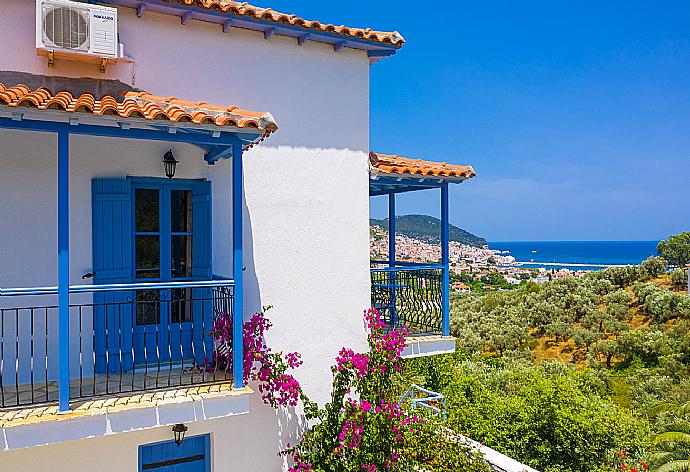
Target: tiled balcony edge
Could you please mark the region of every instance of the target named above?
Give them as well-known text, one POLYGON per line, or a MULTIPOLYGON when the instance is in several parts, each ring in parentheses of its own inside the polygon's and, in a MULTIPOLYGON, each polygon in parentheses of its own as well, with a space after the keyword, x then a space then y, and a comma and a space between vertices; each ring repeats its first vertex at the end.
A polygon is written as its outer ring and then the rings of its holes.
POLYGON ((103 436, 170 425, 225 417, 249 413, 250 396, 253 392, 250 388, 234 389, 231 383, 191 387, 87 401, 74 404, 71 413, 59 414, 57 406, 35 407, 0 412, 0 451, 4 451, 103 436))
POLYGON ((408 338, 406 347, 401 355, 404 358, 412 358, 451 353, 455 352, 457 339, 451 336, 418 336, 408 338))

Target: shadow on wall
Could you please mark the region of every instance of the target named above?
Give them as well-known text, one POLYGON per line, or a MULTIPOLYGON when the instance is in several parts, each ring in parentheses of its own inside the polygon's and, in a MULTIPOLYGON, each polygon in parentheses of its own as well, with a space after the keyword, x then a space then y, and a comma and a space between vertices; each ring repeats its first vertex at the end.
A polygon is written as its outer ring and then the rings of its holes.
POLYGON ((246 321, 255 313, 261 311, 264 306, 261 297, 261 293, 256 272, 254 257, 254 251, 253 232, 251 217, 245 200, 242 205, 243 221, 243 280, 244 288, 243 292, 244 296, 244 321, 246 321))
MULTIPOLYGON (((285 449, 288 443, 295 444, 307 426, 302 414, 294 408, 287 408, 276 410, 263 404, 260 395, 256 394, 251 396, 250 414, 238 416, 228 420, 233 426, 214 443, 218 445, 213 453, 216 464, 223 464, 226 468, 222 470, 253 471, 288 471, 287 457, 278 454, 285 449)), ((250 383, 250 387, 256 391, 256 385, 250 383)))
MULTIPOLYGON (((233 444, 237 444, 242 457, 241 464, 233 460, 239 470, 288 470, 287 458, 280 456, 279 452, 287 448, 288 443, 295 445, 308 426, 301 408, 286 407, 275 409, 264 404, 256 384, 250 382, 250 386, 256 393, 252 396, 250 409, 251 413, 247 418, 253 423, 246 428, 239 428, 232 431, 239 431, 237 438, 233 438, 233 444), (266 461, 258 464, 259 460, 266 461)), ((271 302, 262 300, 254 259, 254 249, 252 221, 246 202, 243 202, 243 245, 244 322, 254 314, 271 302)))

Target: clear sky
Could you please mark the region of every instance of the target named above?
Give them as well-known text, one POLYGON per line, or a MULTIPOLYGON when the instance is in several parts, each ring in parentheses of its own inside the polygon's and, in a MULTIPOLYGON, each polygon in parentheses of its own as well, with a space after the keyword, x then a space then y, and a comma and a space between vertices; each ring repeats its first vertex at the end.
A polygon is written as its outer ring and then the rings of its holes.
MULTIPOLYGON (((567 1, 563 0, 533 1, 431 2, 355 0, 337 2, 265 0, 262 5, 321 21, 402 32, 408 42, 397 55, 371 66, 371 148, 377 151, 474 166, 479 177, 451 188, 451 222, 490 240, 609 240, 658 239, 690 229, 690 1, 567 1)), ((399 212, 438 215, 438 192, 426 191, 399 198, 399 212)), ((385 205, 381 199, 372 199, 372 217, 385 216, 385 205)))

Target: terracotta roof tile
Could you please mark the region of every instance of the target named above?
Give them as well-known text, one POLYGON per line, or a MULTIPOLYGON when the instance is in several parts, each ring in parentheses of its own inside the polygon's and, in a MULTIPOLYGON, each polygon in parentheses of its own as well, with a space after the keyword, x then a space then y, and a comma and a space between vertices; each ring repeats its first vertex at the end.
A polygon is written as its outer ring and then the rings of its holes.
POLYGON ((404 38, 397 32, 391 32, 375 31, 371 29, 355 28, 324 23, 317 21, 304 19, 292 14, 281 13, 271 9, 251 5, 245 2, 239 2, 228 0, 164 0, 165 2, 181 4, 200 8, 211 9, 240 16, 245 16, 255 19, 287 24, 317 31, 332 33, 337 35, 393 45, 401 48, 405 42, 404 38))
POLYGON ((474 169, 470 166, 451 165, 444 162, 437 162, 406 158, 395 155, 382 154, 371 152, 369 156, 370 170, 371 175, 386 176, 405 177, 430 178, 438 178, 446 180, 464 180, 472 178, 476 176, 474 169))
POLYGON ((0 81, 0 105, 11 107, 27 107, 41 110, 54 109, 71 113, 78 112, 96 115, 112 115, 127 118, 135 117, 150 120, 177 122, 189 122, 197 124, 213 124, 221 127, 230 126, 240 128, 254 128, 265 136, 277 130, 277 124, 271 114, 246 110, 233 106, 224 107, 208 105, 204 102, 192 102, 180 100, 174 97, 162 97, 139 91, 128 91, 118 96, 104 95, 97 99, 92 94, 87 92, 75 95, 68 91, 61 91, 54 93, 44 87, 32 89, 22 83, 8 87, 0 81))

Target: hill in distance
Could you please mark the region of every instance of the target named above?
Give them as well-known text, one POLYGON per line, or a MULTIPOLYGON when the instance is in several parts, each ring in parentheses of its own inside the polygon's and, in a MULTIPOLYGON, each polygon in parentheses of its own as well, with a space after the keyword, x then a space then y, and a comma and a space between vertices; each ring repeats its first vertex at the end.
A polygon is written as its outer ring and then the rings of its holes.
MULTIPOLYGON (((396 233, 404 235, 408 237, 425 241, 431 243, 440 243, 440 220, 434 217, 423 215, 404 215, 396 217, 396 233)), ((469 232, 451 224, 449 227, 449 240, 476 247, 481 247, 487 244, 486 240, 469 232)), ((388 225, 388 218, 384 219, 370 219, 370 226, 378 226, 387 231, 388 225)))

